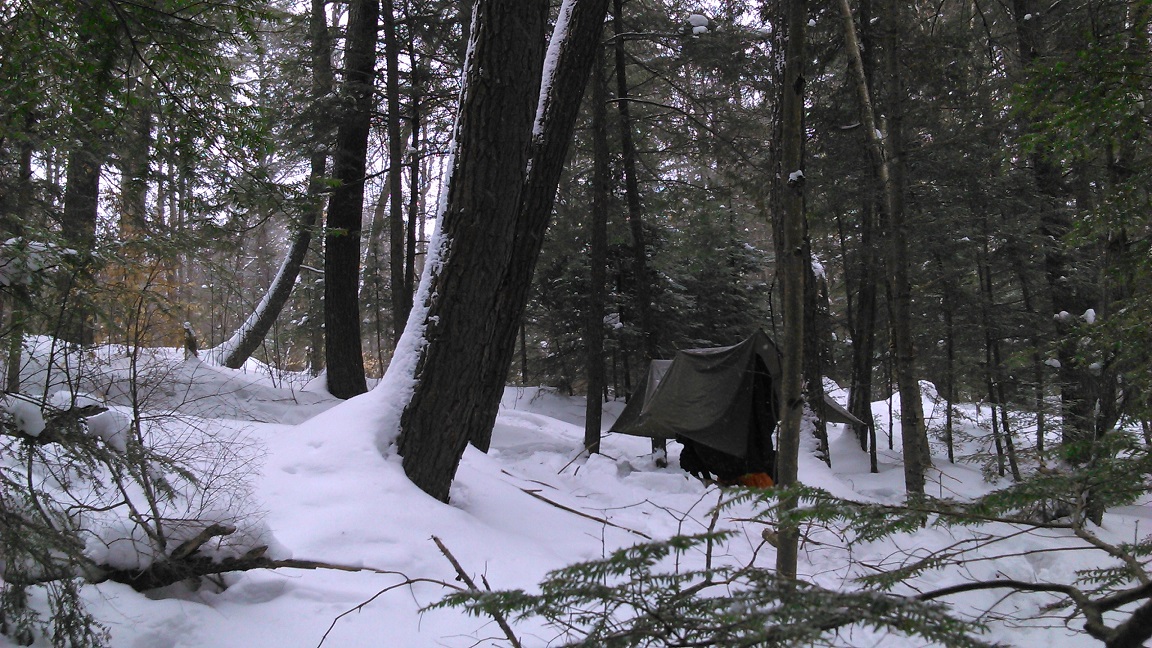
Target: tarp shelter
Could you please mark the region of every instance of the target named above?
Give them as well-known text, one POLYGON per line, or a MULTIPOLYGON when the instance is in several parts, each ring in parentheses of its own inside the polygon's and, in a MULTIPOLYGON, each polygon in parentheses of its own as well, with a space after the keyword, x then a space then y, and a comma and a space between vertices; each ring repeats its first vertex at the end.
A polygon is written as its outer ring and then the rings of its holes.
MULTIPOLYGON (((678 351, 672 360, 653 360, 630 400, 610 431, 637 436, 678 440, 685 445, 680 464, 690 472, 699 473, 702 466, 722 480, 737 478, 742 474, 764 472, 774 477, 775 454, 771 437, 777 422, 781 369, 780 351, 766 333, 759 331, 735 346, 678 351)), ((852 423, 858 421, 837 403, 826 397, 825 415, 830 422, 852 423)))

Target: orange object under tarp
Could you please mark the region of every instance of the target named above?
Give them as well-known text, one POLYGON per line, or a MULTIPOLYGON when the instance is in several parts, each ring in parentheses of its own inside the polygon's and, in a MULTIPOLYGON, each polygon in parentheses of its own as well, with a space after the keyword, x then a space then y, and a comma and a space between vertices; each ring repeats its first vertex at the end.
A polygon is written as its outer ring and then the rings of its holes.
POLYGON ((770 488, 774 486, 774 480, 766 473, 750 473, 741 476, 738 480, 739 485, 754 488, 770 488))

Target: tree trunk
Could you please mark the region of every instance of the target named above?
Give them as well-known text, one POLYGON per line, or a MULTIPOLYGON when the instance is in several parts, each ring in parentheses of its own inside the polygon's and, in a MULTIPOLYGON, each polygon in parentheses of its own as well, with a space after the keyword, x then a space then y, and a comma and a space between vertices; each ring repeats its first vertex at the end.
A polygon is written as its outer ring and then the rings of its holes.
MULTIPOLYGON (((649 275, 643 223, 643 209, 640 198, 637 165, 637 154, 630 111, 629 92, 626 69, 626 53, 623 45, 622 0, 614 0, 613 7, 614 58, 617 83, 617 95, 616 100, 620 121, 622 155, 629 228, 632 238, 632 254, 634 285, 634 297, 644 344, 645 365, 658 357, 658 345, 651 309, 653 293, 649 275)), ((665 439, 652 439, 652 450, 659 457, 667 453, 665 439)))
MULTIPOLYGON (((807 20, 806 0, 790 0, 787 4, 787 22, 782 91, 780 147, 774 228, 778 244, 777 274, 780 279, 784 323, 781 344, 783 351, 779 414, 779 440, 777 452, 776 481, 782 486, 790 486, 798 482, 798 465, 803 405, 805 278, 810 269, 805 267, 804 240, 805 222, 804 181, 804 92, 805 28, 807 20)), ((778 577, 793 580, 797 574, 799 530, 794 525, 781 524, 776 564, 778 577)), ((785 511, 796 507, 797 501, 792 497, 780 504, 785 511)))
POLYGON ((590 285, 585 330, 585 343, 587 375, 586 414, 584 445, 588 454, 599 453, 603 406, 602 393, 605 385, 604 348, 604 315, 606 300, 607 226, 610 177, 606 106, 607 92, 601 51, 598 51, 594 67, 591 102, 592 114, 591 134, 593 141, 593 164, 592 197, 589 240, 590 285))
POLYGON ((864 424, 852 426, 861 448, 868 451, 875 471, 876 468, 876 446, 870 441, 874 435, 874 419, 871 406, 872 398, 872 382, 875 352, 877 295, 876 269, 879 261, 874 238, 876 211, 870 197, 862 210, 859 259, 856 267, 859 279, 852 329, 852 363, 849 399, 849 411, 864 424))
POLYGON ((539 94, 533 80, 540 79, 542 35, 548 6, 541 0, 479 0, 475 6, 454 141, 454 161, 443 210, 439 216, 437 249, 431 249, 424 288, 424 335, 415 367, 416 388, 401 414, 399 448, 406 474, 421 489, 444 502, 464 448, 472 435, 476 414, 481 411, 493 420, 504 381, 485 385, 482 367, 493 360, 484 340, 493 330, 497 298, 494 288, 511 257, 516 211, 527 166, 532 119, 539 94))
POLYGON ((804 289, 804 366, 805 399, 814 417, 814 428, 813 433, 817 443, 817 455, 831 468, 831 460, 825 408, 824 367, 825 332, 827 327, 822 325, 827 321, 827 298, 826 281, 815 273, 811 246, 806 221, 803 235, 804 289))
MULTIPOLYGON (((942 316, 944 321, 945 363, 945 392, 944 397, 946 406, 944 434, 947 455, 949 463, 955 463, 953 407, 955 400, 956 373, 955 368, 955 354, 954 297, 955 287, 950 280, 945 279, 942 283, 942 316)), ((934 255, 943 277, 948 271, 939 255, 934 255)))
POLYGON ((290 297, 309 248, 317 214, 316 210, 308 209, 301 215, 301 221, 297 225, 291 246, 266 294, 246 320, 229 339, 220 346, 220 364, 233 369, 239 369, 263 342, 290 297))
POLYGON ((417 341, 414 370, 415 388, 401 415, 399 447, 406 473, 421 489, 444 501, 467 441, 486 451, 539 252, 550 216, 559 177, 603 25, 607 0, 565 0, 549 50, 551 76, 537 94, 526 80, 541 78, 540 47, 548 3, 519 0, 481 0, 478 4, 456 135, 455 163, 440 226, 439 239, 421 289, 425 338, 417 341), (521 188, 492 193, 491 187, 521 188))
POLYGON ((388 180, 390 236, 390 276, 393 328, 393 347, 398 342, 412 306, 412 296, 409 285, 405 280, 405 230, 402 176, 404 147, 401 130, 399 75, 399 44, 396 31, 397 25, 393 0, 383 0, 384 41, 387 70, 386 83, 388 154, 389 161, 388 180))
MULTIPOLYGON (((9 317, 7 323, 7 336, 5 388, 8 392, 17 393, 21 388, 21 371, 23 363, 23 341, 28 313, 29 296, 25 287, 17 284, 9 287, 9 294, 1 297, 9 304, 9 317)), ((30 138, 20 142, 19 153, 18 177, 11 211, 5 210, 0 214, 0 230, 6 239, 24 236, 26 222, 31 221, 33 192, 33 147, 30 138)), ((25 113, 26 132, 32 133, 34 120, 25 113)), ((1 199, 0 206, 9 206, 1 199)))
MULTIPOLYGON (((422 157, 421 134, 422 117, 421 106, 421 85, 423 70, 418 61, 413 60, 410 82, 411 92, 411 134, 409 180, 408 226, 406 234, 406 243, 403 281, 407 295, 408 308, 405 312, 405 320, 399 324, 401 331, 411 312, 414 295, 415 267, 418 239, 422 237, 423 221, 420 210, 421 202, 421 179, 422 157)), ((409 51, 415 51, 414 41, 410 34, 409 51)))
POLYGON ((918 381, 915 368, 915 353, 911 330, 911 291, 907 265, 908 248, 903 199, 900 77, 897 56, 899 15, 896 0, 886 0, 881 18, 886 26, 884 57, 885 74, 888 80, 887 107, 889 116, 886 136, 880 133, 857 39, 854 21, 847 0, 840 0, 848 52, 860 100, 862 121, 874 170, 884 194, 887 245, 885 259, 890 290, 891 325, 894 350, 894 364, 901 401, 901 435, 903 447, 906 488, 909 494, 923 494, 926 471, 930 461, 918 381))
MULTIPOLYGON (((876 243, 877 215, 880 209, 877 198, 869 192, 863 200, 860 225, 860 236, 857 269, 858 278, 855 317, 852 321, 852 369, 848 410, 865 425, 852 425, 862 449, 868 450, 873 472, 877 471, 877 449, 872 441, 875 435, 874 419, 871 407, 877 319, 877 295, 879 268, 883 261, 876 243)), ((869 1, 861 0, 860 6, 862 37, 864 48, 860 63, 860 73, 865 80, 866 86, 870 85, 871 73, 875 59, 868 19, 871 13, 869 1)))
POLYGON ((340 117, 334 154, 334 173, 336 185, 329 200, 324 259, 325 283, 325 346, 328 390, 337 398, 348 398, 366 391, 361 336, 358 286, 360 278, 360 235, 362 226, 367 145, 370 133, 379 11, 378 0, 352 0, 349 13, 345 54, 345 73, 342 92, 343 111, 340 117))
POLYGON ((60 324, 56 336, 65 341, 85 347, 94 343, 94 314, 90 296, 84 287, 91 278, 98 212, 99 189, 103 155, 98 144, 91 141, 93 135, 85 134, 79 137, 75 148, 70 152, 67 164, 63 210, 61 216, 61 228, 67 246, 76 252, 76 265, 68 271, 60 273, 57 285, 60 292, 60 324))
POLYGON ((906 487, 910 495, 924 494, 926 471, 932 464, 925 425, 912 331, 911 284, 908 273, 909 261, 908 231, 904 206, 903 93, 899 55, 901 16, 899 0, 886 0, 882 20, 887 28, 885 35, 884 64, 887 87, 885 109, 887 113, 886 156, 889 175, 886 191, 888 254, 886 258, 889 280, 893 285, 892 322, 895 367, 901 401, 901 435, 906 487))
MULTIPOLYGON (((313 231, 321 216, 323 187, 327 156, 321 141, 324 126, 316 122, 313 126, 313 136, 307 204, 295 228, 292 244, 265 296, 231 338, 220 346, 220 364, 233 369, 239 369, 263 342, 289 299, 311 245, 313 231)), ((331 46, 325 9, 325 0, 312 0, 309 22, 312 75, 311 99, 315 104, 332 91, 331 46)))

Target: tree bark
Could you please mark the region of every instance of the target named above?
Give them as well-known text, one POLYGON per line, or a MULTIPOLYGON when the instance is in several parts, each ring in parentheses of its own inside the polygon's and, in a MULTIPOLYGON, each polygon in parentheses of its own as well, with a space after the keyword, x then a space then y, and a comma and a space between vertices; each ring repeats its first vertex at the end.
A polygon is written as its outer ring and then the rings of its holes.
POLYGON ((350 4, 345 52, 345 73, 342 91, 342 108, 334 153, 334 173, 336 184, 329 201, 324 255, 325 287, 325 348, 328 390, 337 398, 348 398, 366 392, 361 336, 359 300, 360 260, 360 237, 362 226, 367 145, 370 132, 379 12, 379 0, 353 0, 350 4))
POLYGON ((531 126, 540 92, 533 81, 541 78, 543 33, 548 5, 541 0, 479 0, 475 5, 454 142, 454 162, 445 205, 440 216, 437 261, 427 266, 431 273, 424 317, 424 338, 415 367, 416 387, 400 418, 399 450, 407 476, 420 488, 439 500, 448 501, 450 485, 467 442, 478 433, 473 423, 479 410, 494 417, 503 383, 485 385, 482 367, 494 361, 485 342, 494 327, 498 296, 494 289, 511 257, 516 213, 529 157, 531 126))
POLYGON ((591 86, 593 158, 592 198, 589 240, 590 285, 585 330, 585 344, 587 373, 586 412, 584 442, 585 450, 590 454, 599 452, 603 407, 603 392, 605 383, 604 348, 604 315, 606 299, 607 228, 610 176, 606 110, 607 92, 601 52, 597 52, 591 86))
MULTIPOLYGON (((614 59, 617 84, 616 102, 620 119, 621 143, 629 228, 632 238, 633 291, 644 347, 645 361, 644 366, 658 357, 658 343, 653 318, 651 313, 653 292, 649 274, 644 232, 643 209, 640 198, 637 165, 638 156, 634 138, 630 107, 625 50, 623 45, 622 0, 613 0, 614 59)), ((659 455, 667 452, 665 439, 652 439, 652 450, 659 455)))
POLYGON ((907 265, 908 248, 903 197, 901 117, 901 88, 897 54, 899 15, 896 0, 886 0, 881 17, 887 29, 884 39, 884 66, 888 84, 886 107, 888 111, 887 133, 883 135, 877 127, 876 113, 865 73, 848 0, 840 0, 840 8, 844 22, 848 53, 858 92, 861 116, 873 168, 883 191, 885 212, 885 262, 890 290, 891 325, 894 350, 894 365, 901 401, 901 430, 906 488, 909 494, 923 494, 927 469, 930 459, 918 380, 915 367, 915 352, 911 330, 911 291, 907 265))
POLYGON ((535 264, 551 213, 557 184, 601 32, 607 0, 567 0, 559 12, 566 31, 555 30, 549 52, 556 50, 552 81, 536 94, 524 79, 540 79, 542 34, 548 3, 519 0, 482 0, 478 6, 457 129, 456 159, 440 228, 440 262, 431 264, 424 318, 425 336, 415 367, 416 387, 401 416, 399 449, 407 475, 431 496, 447 501, 451 482, 467 441, 486 451, 510 363, 535 264), (496 193, 491 187, 520 188, 496 193), (492 125, 503 124, 495 133, 492 125))
POLYGON ((405 281, 406 242, 404 216, 403 187, 402 181, 404 146, 401 130, 399 75, 399 42, 396 32, 398 28, 393 0, 383 0, 384 40, 387 70, 386 85, 388 154, 389 161, 388 176, 390 239, 390 265, 393 330, 393 347, 398 342, 412 305, 412 295, 409 283, 405 281))
MULTIPOLYGON (((782 371, 779 410, 779 440, 777 452, 776 482, 783 487, 798 483, 798 465, 803 407, 805 276, 810 270, 805 268, 804 239, 805 222, 804 165, 805 30, 807 19, 807 0, 790 0, 787 5, 781 113, 781 135, 776 197, 775 232, 778 242, 777 274, 780 278, 783 307, 782 371)), ((781 524, 776 563, 777 574, 783 579, 795 579, 797 571, 799 530, 792 524, 781 524)), ((780 503, 784 510, 794 509, 798 503, 793 497, 780 503)))

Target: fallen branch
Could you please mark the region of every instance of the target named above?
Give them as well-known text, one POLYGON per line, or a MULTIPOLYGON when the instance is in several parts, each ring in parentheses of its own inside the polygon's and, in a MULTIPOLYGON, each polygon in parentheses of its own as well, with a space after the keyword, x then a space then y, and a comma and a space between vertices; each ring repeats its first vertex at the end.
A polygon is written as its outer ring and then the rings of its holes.
POLYGON ((534 491, 520 487, 521 491, 527 494, 564 511, 616 528, 623 530, 651 541, 651 537, 643 533, 614 523, 606 519, 585 513, 558 503, 545 497, 534 491))
MULTIPOLYGON (((471 590, 478 592, 482 591, 468 575, 457 560, 440 539, 432 535, 432 539, 440 550, 443 555, 447 558, 454 568, 459 578, 468 585, 471 590)), ((504 632, 511 645, 515 648, 523 648, 503 614, 495 610, 488 610, 496 622, 504 632)))

